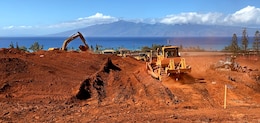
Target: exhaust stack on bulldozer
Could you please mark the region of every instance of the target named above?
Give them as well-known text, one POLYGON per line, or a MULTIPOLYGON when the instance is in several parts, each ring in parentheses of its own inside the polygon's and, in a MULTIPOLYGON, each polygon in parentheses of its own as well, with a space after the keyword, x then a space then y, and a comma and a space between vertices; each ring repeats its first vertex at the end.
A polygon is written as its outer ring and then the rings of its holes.
MULTIPOLYGON (((179 48, 178 46, 165 46, 160 49, 157 50, 156 57, 154 58, 152 58, 152 53, 150 56, 150 61, 146 64, 147 66, 148 71, 153 77, 158 79, 161 80, 162 78, 162 76, 168 75, 175 75, 179 76, 180 74, 185 73, 191 72, 191 68, 190 66, 186 64, 185 58, 182 58, 180 57, 179 48)), ((178 77, 175 79, 178 80, 178 77)))

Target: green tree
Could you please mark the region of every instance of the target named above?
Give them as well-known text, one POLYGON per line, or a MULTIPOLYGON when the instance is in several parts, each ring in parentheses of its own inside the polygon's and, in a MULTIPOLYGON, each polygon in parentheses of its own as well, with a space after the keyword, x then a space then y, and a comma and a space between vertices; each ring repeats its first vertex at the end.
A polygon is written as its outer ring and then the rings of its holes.
POLYGON ((225 46, 223 50, 222 48, 222 51, 231 51, 230 48, 231 50, 231 45, 227 46, 225 46))
POLYGON ((16 43, 16 49, 24 51, 28 51, 26 47, 24 46, 19 46, 17 42, 16 43))
POLYGON ((16 49, 20 50, 19 49, 19 46, 17 41, 16 43, 16 49))
POLYGON ((19 49, 20 50, 24 51, 28 51, 26 47, 24 46, 20 46, 19 49))
POLYGON ((158 50, 157 49, 157 48, 161 48, 162 46, 163 45, 152 44, 152 48, 150 48, 154 51, 158 50))
POLYGON ((97 53, 102 50, 100 49, 104 46, 96 44, 95 51, 97 53))
POLYGON ((43 45, 39 45, 39 43, 38 42, 34 42, 34 45, 33 43, 29 49, 33 51, 34 52, 40 50, 44 49, 43 48, 43 45))
POLYGON ((11 44, 10 43, 9 48, 14 48, 14 45, 12 41, 11 44))
POLYGON ((242 48, 244 52, 247 52, 248 45, 249 41, 248 42, 248 37, 247 32, 245 27, 242 34, 242 48))
POLYGON ((158 47, 159 49, 163 46, 162 45, 152 44, 152 47, 145 46, 141 47, 141 51, 146 52, 150 52, 150 50, 157 51, 158 47))
POLYGON ((92 50, 93 52, 94 49, 93 45, 91 45, 90 50, 92 50))
POLYGON ((151 49, 151 48, 147 46, 143 46, 141 49, 141 51, 145 52, 149 52, 151 49))
POLYGON ((237 53, 239 50, 238 41, 237 36, 234 32, 232 39, 231 46, 230 44, 230 49, 234 54, 238 54, 237 53))
POLYGON ((253 45, 253 49, 258 53, 256 54, 259 54, 260 44, 259 45, 260 41, 260 32, 257 30, 255 33, 253 45))

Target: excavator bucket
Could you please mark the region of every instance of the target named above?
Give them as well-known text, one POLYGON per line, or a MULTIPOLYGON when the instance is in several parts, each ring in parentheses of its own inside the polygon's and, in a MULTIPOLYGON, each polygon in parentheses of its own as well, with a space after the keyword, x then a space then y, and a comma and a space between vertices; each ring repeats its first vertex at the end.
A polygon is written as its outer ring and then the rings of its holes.
POLYGON ((81 45, 80 44, 79 49, 82 51, 87 51, 88 49, 88 47, 81 45))

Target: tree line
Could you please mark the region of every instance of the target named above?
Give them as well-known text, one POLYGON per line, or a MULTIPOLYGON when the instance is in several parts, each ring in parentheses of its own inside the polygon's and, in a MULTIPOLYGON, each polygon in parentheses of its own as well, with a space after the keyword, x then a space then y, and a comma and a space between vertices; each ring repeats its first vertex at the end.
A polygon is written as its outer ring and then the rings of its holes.
MULTIPOLYGON (((244 53, 248 53, 250 48, 249 47, 249 38, 247 33, 246 28, 244 28, 242 33, 241 44, 239 47, 237 35, 234 33, 232 37, 231 43, 230 45, 225 47, 223 50, 224 51, 229 51, 235 53, 233 54, 244 53)), ((255 33, 254 38, 253 36, 253 41, 251 51, 253 51, 257 53, 258 54, 259 54, 260 46, 260 32, 257 30, 255 33)))
POLYGON ((34 52, 41 50, 43 50, 43 45, 41 45, 37 42, 35 42, 28 48, 27 48, 24 46, 19 46, 17 42, 16 41, 16 45, 15 47, 12 41, 11 44, 10 43, 9 48, 15 48, 19 50, 25 51, 29 51, 30 50, 34 52))

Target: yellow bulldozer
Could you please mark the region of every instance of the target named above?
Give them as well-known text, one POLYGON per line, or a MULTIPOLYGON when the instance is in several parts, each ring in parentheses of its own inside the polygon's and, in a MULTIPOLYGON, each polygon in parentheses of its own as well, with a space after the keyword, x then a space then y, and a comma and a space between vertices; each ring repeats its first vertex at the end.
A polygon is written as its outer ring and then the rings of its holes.
POLYGON ((63 50, 67 51, 67 46, 69 42, 70 44, 70 42, 78 37, 80 37, 80 38, 82 41, 84 45, 80 45, 79 48, 81 51, 87 51, 89 48, 89 46, 88 46, 84 37, 80 32, 78 32, 74 34, 68 38, 64 41, 62 47, 60 48, 51 48, 47 49, 50 51, 55 50, 63 50))
POLYGON ((179 51, 179 47, 177 46, 164 46, 158 49, 157 50, 156 57, 152 57, 153 55, 151 51, 151 53, 149 62, 146 63, 149 74, 158 79, 161 81, 163 76, 177 75, 176 80, 178 80, 181 74, 191 72, 191 66, 187 65, 185 60, 186 59, 181 57, 179 51))

